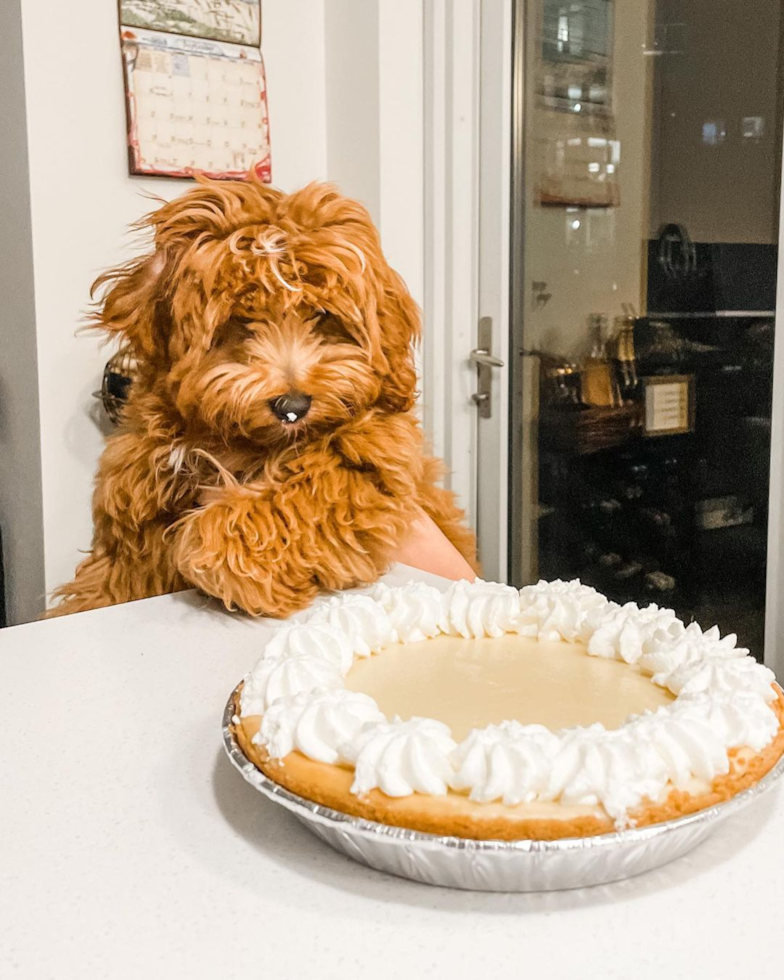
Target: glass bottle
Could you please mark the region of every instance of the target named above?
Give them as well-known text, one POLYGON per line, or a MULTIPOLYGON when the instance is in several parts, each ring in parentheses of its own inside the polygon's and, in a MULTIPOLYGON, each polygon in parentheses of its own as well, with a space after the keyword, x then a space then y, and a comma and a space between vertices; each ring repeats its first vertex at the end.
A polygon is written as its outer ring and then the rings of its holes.
POLYGON ((635 317, 631 315, 616 316, 615 323, 616 330, 615 341, 615 357, 617 369, 617 375, 621 398, 623 402, 633 401, 637 397, 639 384, 634 338, 635 317))
POLYGON ((615 407, 621 404, 620 395, 612 364, 607 352, 606 331, 606 317, 601 314, 591 314, 588 321, 590 352, 583 364, 582 379, 582 400, 584 404, 594 407, 615 407))
POLYGON ((652 320, 649 325, 651 338, 644 355, 646 363, 646 372, 654 375, 677 374, 681 373, 683 356, 683 343, 669 322, 652 320))

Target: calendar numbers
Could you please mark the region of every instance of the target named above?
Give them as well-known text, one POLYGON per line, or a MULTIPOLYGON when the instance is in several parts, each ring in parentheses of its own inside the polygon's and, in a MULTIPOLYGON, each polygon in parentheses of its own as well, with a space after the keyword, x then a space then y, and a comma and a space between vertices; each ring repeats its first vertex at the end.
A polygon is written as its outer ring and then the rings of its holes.
POLYGON ((263 62, 259 49, 232 44, 186 38, 149 31, 123 29, 123 52, 128 100, 130 164, 132 173, 190 177, 199 171, 215 177, 244 176, 254 165, 263 180, 271 179, 266 90, 263 62))

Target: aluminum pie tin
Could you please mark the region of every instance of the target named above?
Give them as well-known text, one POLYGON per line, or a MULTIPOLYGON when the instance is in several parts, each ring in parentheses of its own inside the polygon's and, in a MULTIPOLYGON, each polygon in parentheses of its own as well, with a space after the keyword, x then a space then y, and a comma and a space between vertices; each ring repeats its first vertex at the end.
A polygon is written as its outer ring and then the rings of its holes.
POLYGON ((231 728, 239 686, 230 697, 223 715, 223 743, 232 764, 252 786, 269 799, 287 809, 316 836, 343 855, 376 870, 430 885, 480 891, 513 892, 553 891, 598 885, 629 878, 669 863, 692 850, 712 833, 715 827, 769 790, 784 772, 784 755, 760 781, 727 801, 686 816, 640 828, 596 836, 553 840, 479 840, 429 834, 366 820, 317 804, 290 792, 260 771, 243 753, 231 728))

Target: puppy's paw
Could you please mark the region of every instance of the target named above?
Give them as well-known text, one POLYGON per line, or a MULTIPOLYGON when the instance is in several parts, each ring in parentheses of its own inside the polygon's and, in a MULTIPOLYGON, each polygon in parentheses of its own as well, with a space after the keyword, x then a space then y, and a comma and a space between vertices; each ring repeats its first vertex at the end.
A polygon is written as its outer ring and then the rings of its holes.
POLYGON ((215 501, 185 517, 177 526, 176 560, 178 571, 190 583, 222 601, 229 610, 240 609, 250 614, 283 617, 307 607, 318 592, 318 586, 308 572, 292 565, 286 554, 286 537, 276 526, 274 515, 247 497, 229 501, 215 501))

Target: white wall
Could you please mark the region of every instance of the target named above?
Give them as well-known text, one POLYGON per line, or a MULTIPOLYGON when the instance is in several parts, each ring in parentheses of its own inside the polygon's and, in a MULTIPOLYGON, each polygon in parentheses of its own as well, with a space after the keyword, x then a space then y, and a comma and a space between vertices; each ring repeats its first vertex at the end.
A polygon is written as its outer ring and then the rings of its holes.
POLYGON ((92 392, 98 389, 106 353, 94 336, 74 335, 88 307, 90 283, 101 269, 123 260, 129 253, 128 225, 153 206, 142 194, 170 197, 181 191, 185 182, 128 177, 125 143, 124 95, 115 6, 99 1, 43 6, 33 0, 22 0, 38 364, 45 574, 47 592, 71 576, 80 550, 88 548, 91 540, 90 492, 103 437, 92 392))
POLYGON ((423 232, 424 209, 423 160, 424 111, 423 76, 423 0, 327 0, 325 12, 327 155, 328 177, 345 193, 364 202, 378 226, 387 260, 403 277, 416 301, 422 306, 424 287, 423 232))
MULTIPOLYGON (((42 4, 37 0, 20 0, 23 31, 25 101, 29 159, 30 231, 32 254, 30 282, 35 281, 35 327, 41 437, 40 457, 45 587, 47 591, 68 579, 91 538, 90 496, 97 460, 102 449, 105 423, 91 393, 97 389, 109 351, 93 335, 74 335, 89 306, 89 285, 100 271, 127 258, 134 246, 127 227, 156 204, 149 197, 170 198, 188 189, 189 181, 128 176, 125 140, 124 94, 115 2, 83 0, 76 4, 42 4)), ((407 279, 416 299, 422 298, 422 199, 421 0, 263 0, 262 48, 267 73, 274 184, 291 191, 315 179, 332 179, 348 194, 365 199, 380 226, 389 259, 407 279), (356 88, 360 107, 365 96, 356 68, 364 51, 370 52, 363 69, 375 95, 367 105, 375 114, 375 130, 368 114, 354 114, 342 94, 334 90, 328 106, 327 61, 345 68, 342 84, 356 88), (389 118, 379 123, 388 104, 389 118)), ((12 244, 16 229, 6 226, 2 244, 12 244)), ((15 157, 24 171, 23 152, 15 157)))
POLYGON ((380 176, 378 155, 379 135, 379 73, 378 69, 379 25, 378 3, 373 0, 328 0, 325 12, 325 86, 328 122, 327 141, 327 161, 329 175, 339 186, 365 204, 377 223, 379 219, 380 176))
POLYGON ((327 132, 325 80, 325 3, 333 0, 262 0, 262 49, 266 71, 269 101, 273 183, 287 192, 293 191, 316 179, 327 179, 327 132))
POLYGON ((421 307, 424 300, 424 119, 423 0, 382 0, 379 4, 379 148, 380 183, 379 192, 379 226, 387 259, 403 277, 413 297, 421 307))

